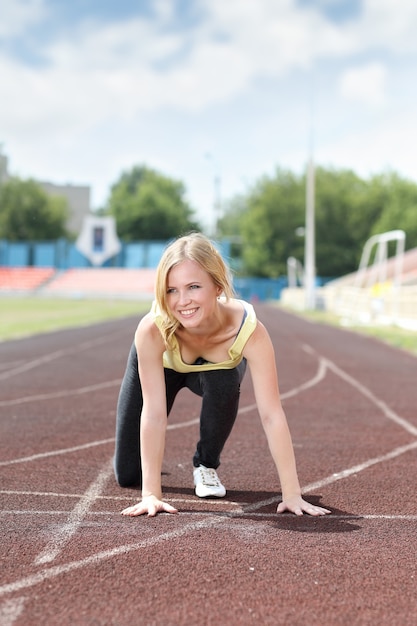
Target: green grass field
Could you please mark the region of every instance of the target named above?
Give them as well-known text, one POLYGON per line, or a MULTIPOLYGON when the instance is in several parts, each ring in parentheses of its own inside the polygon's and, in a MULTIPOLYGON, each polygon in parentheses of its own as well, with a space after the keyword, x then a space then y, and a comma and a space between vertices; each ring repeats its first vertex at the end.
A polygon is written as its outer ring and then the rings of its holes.
POLYGON ((84 326, 107 320, 140 314, 149 309, 149 302, 116 299, 112 300, 64 299, 34 298, 28 297, 18 298, 8 297, 0 299, 0 341, 20 338, 66 328, 84 326))
MULTIPOLYGON (((417 332, 393 326, 375 326, 354 325, 345 327, 346 329, 358 333, 376 338, 390 345, 408 351, 417 357, 417 332)), ((317 323, 322 323, 336 326, 343 328, 340 318, 327 312, 319 311, 305 311, 301 312, 288 309, 287 310, 317 323)))

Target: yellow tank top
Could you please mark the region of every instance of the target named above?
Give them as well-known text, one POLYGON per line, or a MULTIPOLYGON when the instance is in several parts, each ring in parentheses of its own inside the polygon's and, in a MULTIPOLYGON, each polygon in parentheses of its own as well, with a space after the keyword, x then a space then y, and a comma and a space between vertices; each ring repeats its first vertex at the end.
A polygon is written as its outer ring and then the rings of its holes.
MULTIPOLYGON (((164 352, 163 357, 163 363, 164 367, 182 373, 197 372, 224 369, 233 369, 242 361, 243 357, 242 352, 248 340, 256 328, 257 321, 256 314, 252 305, 242 300, 238 300, 244 306, 244 317, 242 325, 232 345, 228 351, 230 359, 217 363, 204 362, 193 364, 188 364, 182 361, 179 344, 175 336, 173 338, 173 348, 164 352)), ((160 330, 162 322, 162 316, 155 300, 152 305, 151 312, 155 323, 160 330)))

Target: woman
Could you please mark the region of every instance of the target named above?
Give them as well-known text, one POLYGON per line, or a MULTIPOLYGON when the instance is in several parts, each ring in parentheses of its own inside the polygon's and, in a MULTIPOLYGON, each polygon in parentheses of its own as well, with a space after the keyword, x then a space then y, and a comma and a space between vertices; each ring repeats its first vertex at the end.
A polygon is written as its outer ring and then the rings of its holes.
POLYGON ((323 515, 331 511, 306 502, 301 495, 290 433, 280 399, 273 346, 265 327, 258 321, 252 305, 234 298, 230 274, 222 258, 210 240, 197 232, 175 240, 165 251, 157 268, 155 301, 150 312, 141 320, 136 331, 118 401, 116 432, 115 473, 120 485, 126 487, 142 483, 142 497, 140 502, 123 510, 122 515, 135 516, 143 514, 154 516, 159 512, 177 513, 176 509, 162 499, 161 475, 168 415, 179 390, 185 386, 203 398, 200 419, 200 437, 193 459, 195 492, 198 497, 223 497, 226 492, 217 475, 221 452, 234 424, 238 409, 240 385, 248 363, 251 374, 257 406, 281 483, 282 499, 276 512, 290 511, 296 514, 323 515))

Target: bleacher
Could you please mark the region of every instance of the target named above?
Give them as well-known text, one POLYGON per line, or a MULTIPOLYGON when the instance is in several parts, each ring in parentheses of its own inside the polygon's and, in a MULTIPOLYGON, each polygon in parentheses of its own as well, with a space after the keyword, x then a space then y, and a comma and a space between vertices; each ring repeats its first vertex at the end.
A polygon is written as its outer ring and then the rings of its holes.
POLYGON ((152 297, 156 270, 151 268, 73 268, 58 273, 54 279, 48 283, 42 291, 43 295, 55 295, 71 297, 111 296, 129 298, 135 298, 152 297))
POLYGON ((39 289, 49 281, 55 274, 55 268, 50 267, 46 268, 40 267, 0 267, 0 292, 3 293, 15 292, 20 293, 28 293, 33 292, 39 289))

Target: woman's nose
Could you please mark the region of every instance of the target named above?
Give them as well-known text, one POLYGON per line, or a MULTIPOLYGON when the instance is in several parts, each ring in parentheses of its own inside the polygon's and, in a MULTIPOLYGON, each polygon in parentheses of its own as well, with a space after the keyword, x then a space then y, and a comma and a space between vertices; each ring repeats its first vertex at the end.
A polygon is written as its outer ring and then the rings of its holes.
POLYGON ((191 299, 189 294, 187 290, 180 290, 179 293, 179 303, 183 305, 184 304, 189 303, 191 299))

